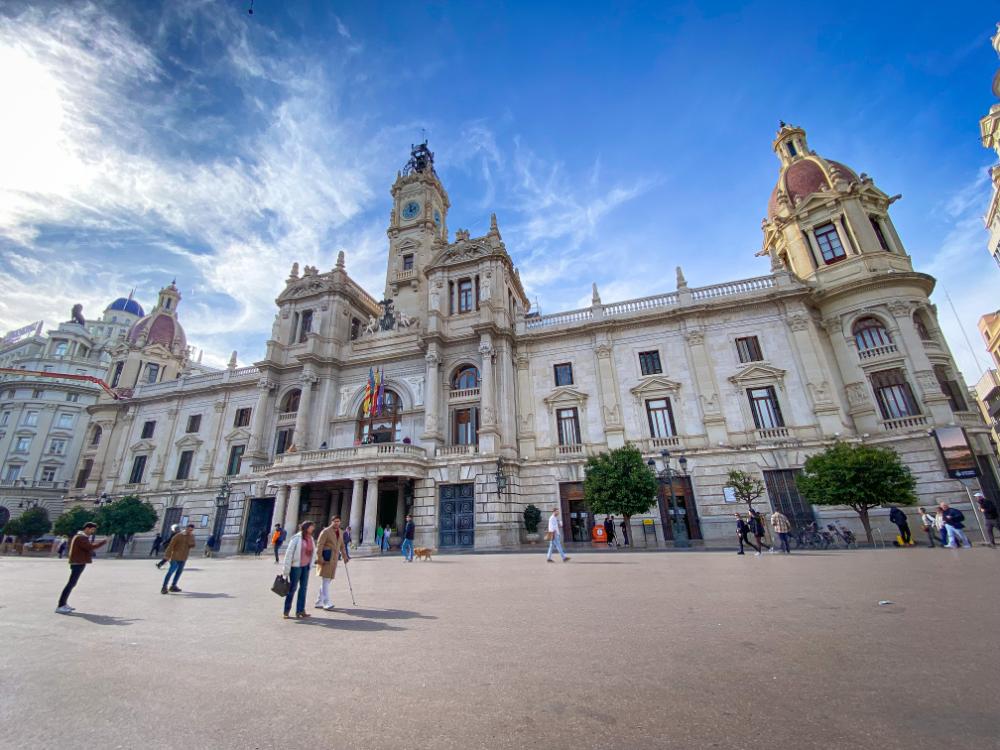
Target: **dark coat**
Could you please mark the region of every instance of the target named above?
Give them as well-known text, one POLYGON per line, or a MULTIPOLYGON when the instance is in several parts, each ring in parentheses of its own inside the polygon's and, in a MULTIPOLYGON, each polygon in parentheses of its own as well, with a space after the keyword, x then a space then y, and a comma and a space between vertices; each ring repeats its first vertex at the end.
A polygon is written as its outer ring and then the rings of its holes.
POLYGON ((410 521, 406 523, 404 531, 404 539, 411 541, 413 541, 414 537, 415 527, 413 522, 410 521))
POLYGON ((750 517, 749 524, 751 532, 754 536, 763 537, 765 534, 765 530, 763 524, 758 516, 755 514, 750 517))
POLYGON ((894 507, 890 510, 889 518, 892 523, 898 526, 906 525, 908 523, 906 514, 898 508, 894 507))
POLYGON ((949 508, 943 515, 946 524, 958 529, 964 528, 964 514, 959 510, 955 508, 949 508))

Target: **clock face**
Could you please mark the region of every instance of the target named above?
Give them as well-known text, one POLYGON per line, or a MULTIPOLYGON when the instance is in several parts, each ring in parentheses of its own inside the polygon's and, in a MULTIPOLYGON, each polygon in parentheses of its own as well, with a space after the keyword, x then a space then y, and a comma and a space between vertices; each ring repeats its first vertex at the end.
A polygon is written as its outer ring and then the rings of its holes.
POLYGON ((435 210, 434 213, 434 221, 435 225, 440 226, 441 222, 441 216, 439 211, 435 210))
POLYGON ((415 201, 410 201, 402 208, 402 217, 405 219, 412 219, 416 217, 420 210, 420 204, 415 201))

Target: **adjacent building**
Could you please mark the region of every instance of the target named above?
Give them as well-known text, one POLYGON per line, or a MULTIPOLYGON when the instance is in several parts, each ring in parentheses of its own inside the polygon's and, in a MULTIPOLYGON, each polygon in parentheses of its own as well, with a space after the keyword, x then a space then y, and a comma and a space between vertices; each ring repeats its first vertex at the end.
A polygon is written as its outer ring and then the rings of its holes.
MULTIPOLYGON (((1000 164, 991 168, 992 193, 985 219, 986 226, 989 233, 988 247, 989 252, 1000 267, 1000 164)), ((985 148, 994 149, 1000 157, 1000 101, 991 106, 990 112, 980 120, 980 124, 982 143, 985 148)), ((992 81, 992 89, 994 96, 1000 99, 1000 69, 999 67, 992 81)), ((1000 23, 998 23, 996 35, 992 39, 993 46, 1000 57, 1000 23)))
POLYGON ((460 550, 516 547, 523 542, 523 509, 561 507, 567 540, 588 541, 595 520, 582 491, 586 457, 629 443, 673 470, 650 514, 632 520, 636 543, 730 541, 733 533, 726 475, 734 467, 755 473, 767 484, 767 503, 800 523, 853 513, 812 509, 796 491, 795 478, 807 456, 841 439, 891 447, 912 467, 922 503, 962 500, 966 490, 946 474, 932 432, 947 425, 964 425, 987 491, 996 495, 996 462, 988 431, 970 401, 929 299, 935 279, 915 270, 889 214, 893 199, 867 175, 813 152, 802 129, 782 124, 772 145, 780 166, 762 226, 765 274, 693 288, 677 268, 676 288, 651 297, 605 303, 595 286, 590 307, 547 315, 534 314, 494 215, 484 235, 448 228, 449 198, 426 144, 418 145, 391 187, 385 286, 379 300, 350 278, 343 252, 330 270, 295 264, 277 291, 274 321, 264 357, 253 366, 198 373, 193 368, 178 314, 181 295, 174 283, 161 290, 158 303, 111 351, 107 375, 119 398, 102 397, 90 407, 91 431, 80 456, 81 483, 69 493, 82 502, 134 493, 150 500, 160 512, 162 527, 187 520, 223 539, 223 551, 248 551, 274 523, 324 522, 338 512, 365 543, 380 525, 400 526, 406 512, 415 517, 418 544, 460 550))

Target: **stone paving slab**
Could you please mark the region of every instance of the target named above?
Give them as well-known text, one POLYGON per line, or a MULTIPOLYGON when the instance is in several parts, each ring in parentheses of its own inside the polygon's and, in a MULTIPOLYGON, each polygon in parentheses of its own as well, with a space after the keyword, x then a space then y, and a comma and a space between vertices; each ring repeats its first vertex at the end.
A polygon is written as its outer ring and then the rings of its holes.
MULTIPOLYGON (((52 613, 69 567, 56 559, 0 558, 0 746, 48 748, 563 748, 998 748, 1000 552, 988 549, 958 550, 909 549, 744 556, 727 553, 648 555, 607 552, 547 565, 537 554, 449 556, 407 565, 396 557, 357 559, 350 566, 358 606, 352 606, 342 572, 334 584, 336 613, 317 613, 307 622, 283 621, 280 600, 268 590, 278 566, 266 558, 191 559, 178 595, 159 595, 161 576, 150 561, 100 559, 86 571, 70 602, 79 610, 71 617, 52 613)), ((317 587, 310 579, 310 607, 317 587)))

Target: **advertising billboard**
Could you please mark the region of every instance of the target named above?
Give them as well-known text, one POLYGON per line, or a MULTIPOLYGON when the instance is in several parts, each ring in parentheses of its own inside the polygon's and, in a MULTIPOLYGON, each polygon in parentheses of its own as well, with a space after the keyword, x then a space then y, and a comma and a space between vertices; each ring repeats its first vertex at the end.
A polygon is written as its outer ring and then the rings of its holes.
POLYGON ((950 426, 934 429, 934 435, 943 458, 948 476, 955 479, 967 479, 979 477, 980 473, 976 459, 963 427, 950 426))

